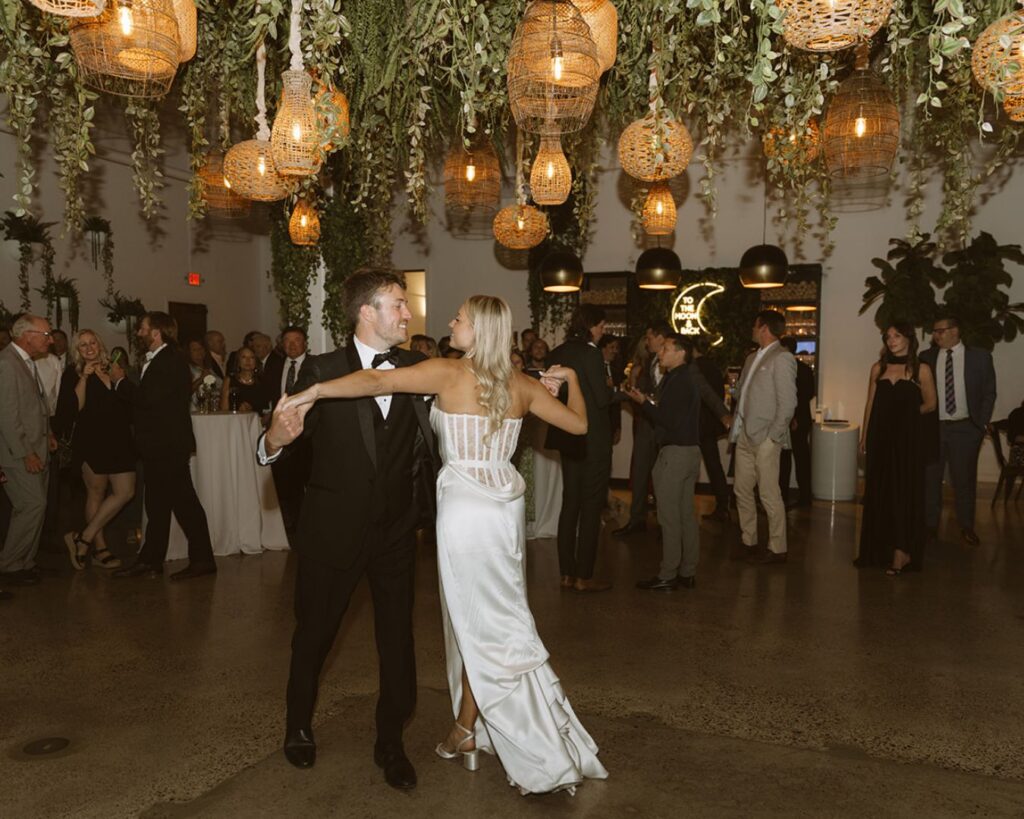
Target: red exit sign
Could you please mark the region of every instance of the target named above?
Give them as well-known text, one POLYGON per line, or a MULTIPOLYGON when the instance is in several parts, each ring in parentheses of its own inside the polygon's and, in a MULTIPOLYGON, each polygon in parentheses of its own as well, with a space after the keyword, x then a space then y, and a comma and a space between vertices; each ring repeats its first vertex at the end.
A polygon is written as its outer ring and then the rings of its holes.
POLYGON ((187 275, 187 282, 189 286, 197 287, 202 284, 202 279, 201 275, 197 272, 189 272, 187 275))

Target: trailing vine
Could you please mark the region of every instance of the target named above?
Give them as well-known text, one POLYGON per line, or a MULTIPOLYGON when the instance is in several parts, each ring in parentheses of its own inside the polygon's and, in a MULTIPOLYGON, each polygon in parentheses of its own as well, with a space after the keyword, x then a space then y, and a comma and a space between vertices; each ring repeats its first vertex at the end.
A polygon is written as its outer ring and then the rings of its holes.
POLYGON ((165 152, 161 145, 160 123, 156 109, 152 102, 132 99, 125 107, 125 113, 134 146, 131 155, 133 183, 139 196, 142 213, 147 220, 154 219, 161 207, 160 192, 165 185, 161 168, 161 158, 165 152))
POLYGON ((54 222, 43 223, 30 214, 18 215, 16 211, 7 211, 0 221, 4 230, 5 239, 19 243, 19 269, 18 280, 21 312, 31 311, 31 270, 36 254, 34 246, 39 245, 39 258, 43 281, 43 287, 48 293, 52 286, 55 255, 49 231, 54 222))
POLYGON ((87 218, 83 221, 82 228, 90 241, 90 250, 94 267, 98 267, 102 264, 103 277, 105 286, 105 294, 107 298, 112 298, 115 292, 114 285, 113 253, 114 247, 111 223, 102 217, 93 216, 87 218))
POLYGON ((279 314, 282 328, 293 324, 308 330, 311 318, 310 289, 316 278, 319 253, 317 247, 297 246, 292 243, 288 231, 287 216, 283 208, 274 208, 271 214, 271 236, 272 258, 271 279, 279 300, 279 314))
POLYGON ((362 240, 366 227, 366 212, 351 204, 347 186, 343 180, 344 168, 339 168, 340 172, 334 175, 337 181, 334 195, 327 204, 326 209, 321 215, 321 231, 320 251, 325 270, 323 309, 323 321, 335 344, 340 345, 351 330, 345 314, 342 293, 345 280, 354 272, 368 263, 367 246, 362 240))

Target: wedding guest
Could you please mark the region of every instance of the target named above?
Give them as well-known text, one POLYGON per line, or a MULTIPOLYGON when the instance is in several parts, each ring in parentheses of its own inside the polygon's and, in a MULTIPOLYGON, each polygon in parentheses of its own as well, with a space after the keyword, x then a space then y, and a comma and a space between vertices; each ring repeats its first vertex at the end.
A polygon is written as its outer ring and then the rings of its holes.
MULTIPOLYGON (((611 469, 612 436, 608 408, 613 395, 607 381, 603 359, 596 346, 604 333, 605 316, 604 309, 592 304, 581 304, 574 311, 567 330, 567 340, 550 354, 550 362, 570 368, 576 373, 587 409, 588 427, 584 435, 572 435, 554 426, 548 428, 547 447, 561 452, 563 491, 557 538, 562 587, 581 592, 599 592, 611 588, 611 583, 593 577, 601 525, 601 512, 606 502, 611 469)), ((534 350, 544 341, 534 341, 534 350)))
POLYGON ((273 359, 282 359, 281 354, 275 350, 272 340, 269 335, 263 333, 259 333, 253 338, 251 347, 256 354, 259 364, 260 373, 265 377, 273 359))
MULTIPOLYGON (((810 438, 813 422, 810 404, 816 396, 816 386, 814 372, 811 367, 802 361, 795 358, 797 365, 796 379, 797 405, 790 427, 792 450, 782 450, 780 457, 780 486, 784 502, 788 508, 792 508, 788 500, 792 466, 795 461, 798 499, 792 506, 803 507, 812 505, 811 484, 811 461, 810 438)), ((788 336, 779 341, 795 357, 798 342, 794 337, 788 336)))
POLYGON ((254 351, 246 346, 236 351, 235 358, 237 371, 224 380, 221 391, 220 404, 220 411, 234 410, 240 412, 252 412, 261 413, 271 409, 270 391, 260 379, 258 369, 258 360, 254 351))
POLYGON ((525 361, 520 352, 516 350, 512 350, 510 354, 510 359, 515 370, 521 372, 525 369, 525 361))
POLYGON ((531 342, 530 348, 525 351, 527 360, 527 369, 543 370, 547 368, 550 352, 549 344, 542 339, 538 338, 531 342))
MULTIPOLYGON (((702 517, 721 522, 730 522, 729 509, 730 489, 726 479, 719 448, 719 440, 727 431, 720 419, 721 415, 705 401, 702 401, 700 411, 699 436, 699 445, 702 458, 715 501, 715 508, 702 517)), ((725 385, 721 369, 705 354, 707 347, 706 341, 702 337, 693 346, 692 367, 698 371, 719 402, 725 397, 725 385)))
POLYGON ((524 355, 527 358, 533 342, 539 337, 536 331, 531 328, 527 328, 522 330, 519 337, 519 349, 524 355))
POLYGON ((56 439, 50 428, 49 410, 34 358, 45 354, 50 344, 50 325, 45 318, 25 313, 15 321, 11 333, 14 341, 0 352, 0 468, 5 476, 4 491, 12 506, 10 523, 0 556, 0 583, 7 585, 34 585, 41 581, 35 561, 45 512, 49 459, 56 446, 56 439))
POLYGON ((41 544, 56 544, 60 542, 58 520, 61 507, 62 484, 69 484, 65 492, 70 491, 71 477, 68 473, 70 465, 69 437, 70 429, 62 427, 57 408, 62 380, 67 373, 75 369, 68 359, 68 344, 66 334, 60 330, 52 330, 49 351, 35 360, 43 385, 50 416, 51 430, 57 438, 59 445, 48 471, 47 502, 41 538, 41 544))
MULTIPOLYGON (((232 350, 227 359, 226 370, 226 375, 234 375, 237 370, 237 350, 232 350)), ((260 335, 259 331, 255 330, 250 330, 243 338, 241 348, 253 349, 253 343, 256 337, 260 335)))
POLYGON ((452 347, 445 353, 443 357, 447 359, 460 359, 465 355, 462 351, 452 347))
MULTIPOLYGON (((630 480, 632 498, 628 523, 612 532, 617 536, 623 536, 643 531, 646 527, 648 489, 654 464, 657 456, 657 444, 652 423, 642 412, 634 415, 633 446, 630 480)), ((634 387, 647 395, 654 395, 661 381, 663 374, 657 357, 667 337, 674 332, 667 321, 658 320, 645 327, 644 340, 649 363, 640 369, 634 367, 630 377, 634 387), (634 381, 633 371, 637 371, 634 381)))
POLYGON ((925 466, 930 457, 929 448, 934 436, 925 434, 927 427, 922 418, 934 412, 937 405, 934 379, 930 366, 918 360, 916 329, 908 323, 896 322, 884 330, 881 357, 872 365, 860 441, 860 451, 866 455, 864 506, 858 558, 853 562, 857 567, 884 567, 888 575, 895 576, 904 571, 921 571, 925 542, 925 466))
POLYGON ((778 343, 785 330, 785 318, 777 311, 765 310, 756 315, 751 338, 758 345, 758 350, 749 354, 744 364, 737 387, 736 410, 730 432, 730 441, 735 444, 734 469, 734 486, 741 529, 741 551, 734 556, 761 564, 786 563, 788 554, 785 511, 778 480, 780 452, 790 446, 790 425, 796 406, 796 361, 790 352, 778 343), (768 517, 769 540, 767 550, 758 550, 758 525, 755 487, 768 517))
POLYGON ((203 341, 193 340, 187 344, 187 352, 191 377, 191 395, 190 406, 194 409, 198 409, 200 391, 205 387, 219 395, 224 380, 217 377, 212 370, 212 361, 203 341), (208 375, 213 381, 207 380, 208 375))
POLYGON ((694 505, 695 488, 700 469, 700 424, 701 398, 695 377, 697 368, 686 366, 693 349, 692 342, 679 334, 670 333, 658 351, 659 366, 664 374, 656 399, 632 387, 627 393, 654 427, 658 453, 653 472, 658 521, 662 529, 662 558, 658 575, 636 583, 637 589, 673 592, 679 585, 693 589, 699 554, 699 528, 694 505))
POLYGON ((177 349, 177 324, 171 316, 162 312, 148 312, 140 320, 136 335, 147 351, 138 386, 125 378, 125 371, 119 362, 111 362, 110 373, 117 394, 131 406, 136 446, 142 458, 146 483, 145 506, 148 519, 144 544, 134 564, 114 571, 114 577, 161 576, 166 557, 172 512, 185 533, 188 543, 189 566, 171 575, 171 580, 183 580, 217 573, 205 511, 193 486, 189 461, 196 447, 189 407, 191 377, 188 365, 177 349))
POLYGON ((941 514, 943 477, 948 464, 954 490, 956 517, 960 527, 962 543, 970 547, 977 546, 980 541, 974 529, 978 455, 986 427, 990 422, 996 399, 996 378, 991 355, 987 350, 963 345, 959 318, 945 314, 935 321, 932 328, 933 346, 922 353, 921 360, 931 367, 935 376, 939 417, 939 456, 925 468, 928 490, 926 504, 926 522, 932 533, 937 530, 941 514))
POLYGON ((72 443, 73 461, 79 470, 86 489, 85 526, 81 531, 69 531, 63 538, 73 567, 78 570, 84 569, 88 560, 106 570, 121 567, 121 561, 111 553, 105 541, 104 528, 134 496, 136 483, 136 458, 131 439, 130 418, 127 406, 115 396, 109 371, 110 359, 102 341, 94 331, 86 329, 79 332, 73 352, 73 367, 62 383, 60 402, 63 414, 65 406, 73 428, 72 443))
POLYGON ((613 446, 617 445, 621 439, 622 411, 621 395, 616 392, 618 387, 625 380, 624 367, 621 358, 621 340, 614 335, 604 334, 597 345, 602 355, 608 387, 613 390, 613 399, 609 405, 609 416, 610 420, 613 446))
MULTIPOLYGON (((311 474, 313 454, 309 440, 301 440, 295 444, 289 458, 277 461, 271 467, 286 530, 292 537, 296 531, 307 486, 311 474)), ((281 343, 283 353, 278 366, 268 369, 265 381, 270 391, 270 407, 274 406, 283 394, 292 394, 305 365, 314 359, 308 352, 308 338, 305 329, 292 325, 282 330, 281 343)))
POLYGON ((205 344, 211 360, 211 371, 222 380, 228 375, 226 356, 227 357, 225 336, 220 331, 214 330, 206 333, 204 338, 205 344))
POLYGON ((410 349, 420 353, 429 358, 435 358, 440 357, 437 341, 429 336, 421 334, 416 334, 411 337, 410 345, 410 349))

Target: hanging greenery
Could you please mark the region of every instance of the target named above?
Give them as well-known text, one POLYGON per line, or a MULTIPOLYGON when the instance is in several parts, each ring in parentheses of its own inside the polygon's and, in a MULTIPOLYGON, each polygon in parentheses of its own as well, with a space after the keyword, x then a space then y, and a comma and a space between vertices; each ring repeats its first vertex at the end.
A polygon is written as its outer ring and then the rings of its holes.
POLYGON ((140 318, 147 312, 143 303, 137 298, 124 295, 119 291, 115 291, 98 302, 107 312, 107 320, 114 325, 124 323, 127 347, 131 351, 135 346, 135 326, 140 318))
POLYGON ((317 246, 299 246, 292 243, 288 232, 287 213, 284 208, 274 207, 271 216, 271 235, 272 257, 271 279, 279 300, 279 311, 281 328, 292 325, 308 330, 311 317, 310 290, 317 276, 319 253, 317 246))
POLYGON ((31 289, 30 278, 32 265, 37 258, 34 246, 39 245, 38 259, 41 269, 44 289, 52 288, 55 253, 48 229, 56 223, 41 222, 35 217, 29 214, 19 216, 15 211, 7 211, 2 218, 5 239, 19 243, 19 281, 20 307, 22 312, 31 311, 31 289))
POLYGON ((50 279, 43 287, 37 288, 37 292, 42 296, 47 306, 46 314, 53 327, 58 328, 62 327, 64 319, 64 307, 63 302, 67 301, 67 316, 72 332, 77 332, 79 324, 80 298, 76 280, 64 277, 56 277, 50 279))
POLYGON ((91 257, 94 268, 98 268, 102 264, 105 287, 105 294, 109 299, 114 293, 113 250, 114 246, 110 221, 98 216, 92 216, 85 219, 82 224, 82 228, 90 242, 91 257))
POLYGON ((366 213, 351 204, 349 191, 344 181, 343 167, 338 169, 343 171, 336 174, 335 195, 329 200, 321 218, 320 253, 324 263, 325 273, 323 311, 323 324, 330 333, 335 345, 340 345, 351 330, 345 314, 342 291, 345 280, 354 272, 368 263, 367 247, 362 238, 367 227, 366 213))

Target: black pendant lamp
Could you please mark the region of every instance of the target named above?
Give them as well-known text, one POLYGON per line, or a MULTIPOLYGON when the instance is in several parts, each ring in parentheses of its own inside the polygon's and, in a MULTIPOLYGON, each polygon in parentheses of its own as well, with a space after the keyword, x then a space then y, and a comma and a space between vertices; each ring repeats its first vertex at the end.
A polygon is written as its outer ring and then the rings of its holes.
POLYGON ((783 250, 777 246, 766 243, 767 205, 767 169, 765 169, 764 183, 763 226, 762 244, 750 247, 743 255, 740 262, 739 276, 742 287, 764 289, 784 286, 788 271, 788 260, 783 250))
POLYGON ((580 291, 583 281, 583 267, 581 262, 573 252, 565 250, 553 250, 547 254, 540 264, 538 271, 543 290, 555 293, 568 293, 580 291))
POLYGON ((647 290, 673 290, 679 285, 682 275, 682 269, 679 257, 670 249, 658 247, 654 247, 643 252, 637 260, 635 273, 638 287, 647 290))

